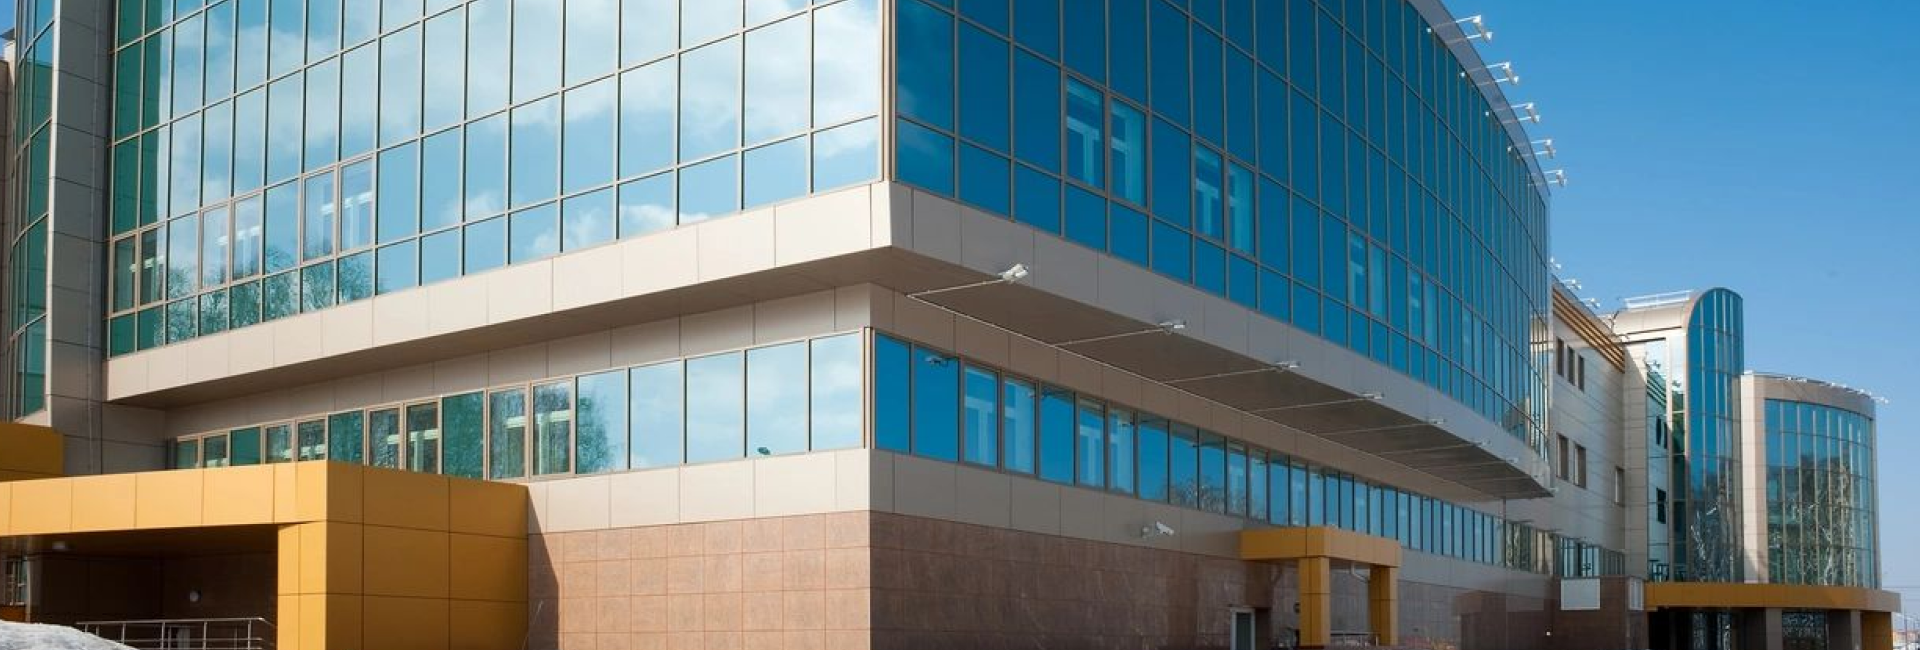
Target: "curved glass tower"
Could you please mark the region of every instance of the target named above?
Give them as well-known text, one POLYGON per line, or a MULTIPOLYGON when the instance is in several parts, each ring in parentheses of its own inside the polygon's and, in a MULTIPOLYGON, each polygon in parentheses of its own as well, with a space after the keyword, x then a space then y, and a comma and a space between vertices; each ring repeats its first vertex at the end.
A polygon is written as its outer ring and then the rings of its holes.
POLYGON ((1747 389, 1755 395, 1763 435, 1756 441, 1763 450, 1764 465, 1754 469, 1765 474, 1764 537, 1766 544, 1766 581, 1774 583, 1878 588, 1879 578, 1874 401, 1862 393, 1819 381, 1778 375, 1754 374, 1747 378, 1747 389))

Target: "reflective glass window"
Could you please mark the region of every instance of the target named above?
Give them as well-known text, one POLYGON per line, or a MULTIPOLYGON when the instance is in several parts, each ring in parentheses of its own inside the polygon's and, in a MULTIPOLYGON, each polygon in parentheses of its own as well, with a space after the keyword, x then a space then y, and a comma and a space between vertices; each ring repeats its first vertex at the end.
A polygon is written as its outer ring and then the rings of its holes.
MULTIPOLYGON (((512 27, 514 42, 530 46, 515 48, 512 59, 512 101, 519 102, 531 100, 551 92, 561 86, 561 65, 555 65, 556 50, 554 44, 564 43, 562 36, 563 23, 562 0, 515 0, 512 4, 512 27)), ((489 72, 498 76, 499 68, 489 72)), ((724 4, 724 1, 710 4, 724 4)))
POLYGON ((1133 412, 1111 407, 1108 411, 1106 450, 1107 477, 1109 488, 1117 492, 1132 494, 1135 489, 1135 426, 1133 412))
POLYGON ((305 169, 313 170, 335 162, 338 158, 339 146, 339 121, 341 101, 340 68, 338 59, 332 59, 309 68, 305 71, 305 169))
MULTIPOLYGON (((372 159, 365 159, 341 168, 339 175, 340 185, 340 250, 351 250, 373 244, 375 236, 375 171, 372 159)), ((382 158, 382 178, 396 171, 385 169, 387 160, 382 158)), ((386 198, 383 186, 382 199, 386 198)))
POLYGON ((486 398, 479 392, 443 397, 440 402, 442 443, 441 456, 441 472, 450 476, 478 479, 483 478, 486 398))
POLYGON ((1182 226, 1190 225, 1191 215, 1189 204, 1191 181, 1190 164, 1193 157, 1190 138, 1176 127, 1165 121, 1155 120, 1153 124, 1153 161, 1152 171, 1153 185, 1152 206, 1154 215, 1182 226))
POLYGON ((698 463, 742 458, 744 451, 744 398, 743 353, 729 353, 686 360, 686 398, 687 462, 698 463))
POLYGON ((681 42, 686 45, 694 45, 740 29, 743 14, 741 0, 681 0, 680 8, 681 18, 681 42))
POLYGON ((419 185, 421 231, 431 231, 461 222, 463 206, 461 179, 462 142, 460 129, 453 129, 426 138, 420 143, 421 171, 419 185))
POLYGON ((558 194, 560 132, 560 101, 558 97, 548 98, 513 109, 511 121, 510 205, 518 206, 550 199, 558 194))
POLYGON ((526 440, 528 419, 527 396, 524 389, 493 391, 488 396, 489 477, 495 479, 519 478, 526 476, 526 440))
POLYGON ((737 161, 736 157, 730 155, 683 168, 679 173, 680 188, 678 198, 680 224, 689 224, 737 212, 740 204, 737 161))
POLYGON ((1103 163, 1106 151, 1106 142, 1103 136, 1103 96, 1096 90, 1069 78, 1067 84, 1066 159, 1068 176, 1096 188, 1105 187, 1103 163))
POLYGON ((466 274, 473 274, 506 265, 507 218, 498 217, 464 227, 465 239, 463 267, 466 274))
MULTIPOLYGON (((684 53, 680 58, 681 69, 679 154, 682 161, 696 160, 737 147, 740 143, 741 91, 740 87, 741 67, 740 41, 731 39, 684 53)), ((687 0, 705 5, 708 0, 687 0)))
POLYGON ((426 22, 423 28, 423 93, 422 124, 427 131, 458 123, 464 117, 466 88, 466 25, 465 10, 461 9, 436 16, 426 22))
POLYGON ((965 368, 963 400, 963 425, 962 458, 968 462, 989 466, 996 466, 998 462, 998 425, 1001 415, 998 407, 999 379, 991 370, 970 365, 965 368))
POLYGON ((744 207, 752 208, 804 195, 807 191, 807 138, 799 137, 749 150, 744 154, 742 190, 744 207))
POLYGON ((935 192, 950 195, 954 193, 954 143, 952 138, 909 121, 901 120, 897 122, 896 136, 897 142, 896 163, 901 180, 914 184, 935 192))
MULTIPOLYGON (((626 0, 620 3, 620 49, 622 65, 631 65, 651 60, 672 51, 678 43, 678 0, 626 0)), ((607 20, 607 14, 598 14, 599 20, 607 20)))
POLYGON ((810 49, 810 21, 803 15, 749 31, 745 43, 744 131, 746 144, 752 144, 800 132, 809 126, 809 114, 811 79, 805 63, 810 49))
POLYGON ((1042 479, 1063 483, 1073 483, 1075 474, 1074 453, 1076 434, 1076 412, 1074 396, 1067 390, 1046 385, 1041 392, 1039 427, 1040 431, 1039 450, 1040 475, 1042 479))
POLYGON ((952 128, 954 113, 954 48, 953 17, 920 0, 903 0, 897 4, 899 13, 896 20, 897 98, 900 113, 942 128, 952 128))
POLYGON ((912 382, 913 454, 951 461, 958 459, 959 389, 960 364, 956 358, 933 349, 915 346, 912 353, 912 382))
POLYGON ((380 295, 402 290, 419 285, 418 241, 411 240, 383 247, 378 252, 375 267, 376 271, 375 292, 380 295))
POLYGON ((564 201, 561 214, 562 250, 576 250, 612 240, 615 234, 615 193, 611 187, 587 194, 569 198, 564 201))
POLYGON ((849 0, 818 9, 813 15, 813 123, 815 127, 833 125, 849 119, 877 114, 880 100, 881 58, 879 51, 880 26, 877 0, 849 0))
POLYGON ((636 469, 670 466, 680 464, 684 459, 683 443, 685 403, 682 362, 674 361, 634 368, 629 371, 630 391, 631 466, 636 469))
POLYGON ((1075 454, 1077 459, 1075 475, 1077 484, 1095 487, 1105 487, 1105 463, 1104 453, 1106 445, 1104 430, 1106 416, 1103 405, 1095 401, 1083 398, 1078 401, 1075 423, 1076 437, 1075 454))
POLYGON ((629 397, 628 372, 624 370, 580 376, 576 381, 577 427, 574 443, 575 451, 575 474, 585 474, 626 469, 629 457, 627 449, 629 432, 628 401, 629 397))
POLYGON ((565 473, 571 470, 571 437, 575 416, 571 381, 561 381, 532 386, 532 402, 533 441, 531 446, 533 471, 538 475, 565 473))
POLYGON ((1011 149, 1011 88, 1009 80, 1011 64, 1011 50, 1007 42, 972 25, 962 24, 959 33, 959 48, 968 55, 959 60, 959 86, 958 131, 961 136, 1001 152, 1011 149))
POLYGON ((601 76, 614 70, 619 60, 619 21, 613 19, 619 12, 619 0, 570 0, 561 3, 565 16, 565 39, 564 66, 566 83, 575 84, 601 76))
POLYGON ((616 79, 609 78, 567 91, 565 97, 562 150, 564 154, 562 174, 564 191, 573 192, 612 182, 616 171, 615 146, 619 137, 615 126, 619 99, 616 79))
POLYGON ((804 385, 798 379, 807 375, 807 344, 802 342, 751 349, 746 354, 746 416, 747 446, 750 456, 758 457, 803 452, 807 450, 808 403, 804 385))
POLYGON ((439 473, 440 432, 438 403, 432 403, 408 405, 405 412, 406 424, 406 467, 411 471, 427 473, 439 473))
POLYGON ((911 447, 911 420, 909 390, 912 354, 908 345, 890 337, 875 335, 873 344, 874 350, 873 371, 874 375, 873 426, 876 447, 883 450, 901 452, 909 451, 911 447))
POLYGON ((817 339, 810 342, 810 400, 811 448, 815 450, 854 448, 862 445, 861 391, 862 387, 862 340, 859 334, 847 334, 817 339))
POLYGON ((873 118, 814 133, 812 140, 812 165, 813 189, 818 192, 875 179, 878 174, 878 121, 873 118))
MULTIPOLYGON (((261 431, 258 426, 230 431, 230 461, 233 466, 244 466, 257 465, 263 462, 261 431)), ((355 462, 358 457, 356 449, 355 462)))
POLYGON ((1063 116, 1061 74, 1059 68, 1047 61, 1020 50, 1016 55, 1014 72, 1015 86, 1014 135, 1015 153, 1020 160, 1051 172, 1061 169, 1061 138, 1063 116))
POLYGON ((303 261, 329 256, 334 252, 333 242, 336 214, 334 179, 332 172, 309 177, 304 181, 302 190, 303 202, 301 213, 302 233, 301 244, 303 261))
POLYGON ((470 123, 465 128, 465 153, 464 214, 469 221, 496 214, 505 209, 507 202, 507 115, 501 114, 470 123))
POLYGON ((1197 432, 1185 425, 1176 424, 1171 427, 1168 452, 1169 465, 1168 478, 1170 485, 1170 498, 1172 503, 1189 507, 1201 507, 1203 484, 1199 474, 1199 440, 1197 432))
POLYGON ((1191 75, 1188 58, 1188 24, 1184 15, 1171 5, 1163 2, 1150 2, 1152 27, 1151 66, 1153 111, 1183 126, 1190 121, 1190 85, 1191 75))
MULTIPOLYGON (((473 117, 487 114, 508 104, 509 81, 516 75, 500 74, 514 65, 511 58, 511 0, 476 0, 467 5, 468 39, 485 47, 468 47, 466 68, 467 116, 473 117)), ((530 47, 548 57, 546 63, 551 66, 551 49, 530 47)))
POLYGON ((620 175, 627 176, 644 173, 670 166, 676 158, 675 124, 677 69, 670 59, 627 71, 620 76, 619 165, 620 175))
POLYGON ((558 252, 560 243, 558 225, 558 207, 554 204, 548 204, 514 213, 509 223, 508 264, 515 264, 552 255, 558 252))
POLYGON ((618 191, 618 237, 628 238, 674 227, 677 220, 675 201, 674 173, 669 172, 622 184, 618 191))

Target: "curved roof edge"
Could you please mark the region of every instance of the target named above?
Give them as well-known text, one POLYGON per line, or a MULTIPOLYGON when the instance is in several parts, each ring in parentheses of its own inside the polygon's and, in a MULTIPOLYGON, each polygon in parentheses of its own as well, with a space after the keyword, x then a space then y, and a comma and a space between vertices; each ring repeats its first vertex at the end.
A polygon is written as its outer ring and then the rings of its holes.
MULTIPOLYGON (((1486 63, 1474 46, 1472 41, 1447 39, 1436 30, 1436 35, 1440 35, 1442 42, 1453 54, 1474 81, 1476 86, 1496 111, 1512 105, 1503 90, 1485 70, 1486 63)), ((1432 27, 1454 23, 1456 19, 1441 0, 1408 0, 1432 27)), ((1521 156, 1534 178, 1534 188, 1544 200, 1549 200, 1551 196, 1543 170, 1535 156, 1521 156)), ((1500 118, 1501 124, 1508 134, 1511 142, 1516 148, 1527 147, 1530 152, 1531 138, 1518 121, 1509 122, 1500 118)))
MULTIPOLYGON (((1842 393, 1855 398, 1865 406, 1859 412, 1870 417, 1877 416, 1875 404, 1884 399, 1870 391, 1826 380, 1791 374, 1749 370, 1744 375, 1760 381, 1784 385, 1799 385, 1819 388, 1842 393)), ((1828 405, 1851 410, 1855 409, 1839 404, 1828 405)))

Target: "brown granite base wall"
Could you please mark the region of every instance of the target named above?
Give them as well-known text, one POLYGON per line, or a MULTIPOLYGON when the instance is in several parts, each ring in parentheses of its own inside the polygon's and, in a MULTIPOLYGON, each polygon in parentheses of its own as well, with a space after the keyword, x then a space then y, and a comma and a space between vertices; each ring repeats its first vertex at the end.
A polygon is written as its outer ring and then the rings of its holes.
POLYGON ((1553 618, 1554 649, 1559 650, 1614 650, 1622 648, 1649 648, 1648 617, 1645 611, 1632 611, 1628 609, 1630 581, 1623 577, 1600 578, 1601 597, 1599 609, 1582 611, 1554 611, 1553 618))
POLYGON ((537 650, 785 649, 804 650, 862 650, 870 646, 870 513, 858 512, 577 532, 530 536, 530 648, 537 650))

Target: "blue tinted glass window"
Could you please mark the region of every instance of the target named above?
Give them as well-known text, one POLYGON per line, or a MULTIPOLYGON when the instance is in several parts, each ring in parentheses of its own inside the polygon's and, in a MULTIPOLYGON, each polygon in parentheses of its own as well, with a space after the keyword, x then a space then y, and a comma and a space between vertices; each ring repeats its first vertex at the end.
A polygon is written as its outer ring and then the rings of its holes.
POLYGON ((561 214, 562 250, 572 251, 613 240, 615 236, 615 190, 607 188, 587 194, 568 198, 563 202, 561 214))
POLYGON ((874 340, 874 373, 873 426, 876 446, 883 450, 905 452, 910 449, 911 420, 909 391, 912 368, 911 353, 908 345, 890 337, 875 335, 874 340))
POLYGON ((376 293, 384 294, 413 287, 419 285, 418 241, 408 241, 380 248, 376 264, 377 277, 376 293))
POLYGON ((622 65, 631 65, 651 60, 669 52, 679 43, 677 31, 678 23, 678 0, 627 0, 620 5, 620 41, 621 61, 622 65))
POLYGON ((1291 155, 1290 169, 1293 189, 1315 199, 1319 193, 1319 124, 1319 111, 1306 96, 1296 92, 1291 94, 1292 99, 1289 117, 1292 130, 1289 148, 1291 155))
POLYGON ((1228 47, 1226 57, 1226 143, 1230 152, 1235 156, 1250 161, 1256 156, 1257 135, 1255 125, 1256 106, 1255 97, 1256 81, 1253 61, 1238 50, 1228 47))
POLYGON ((344 167, 340 171, 341 196, 340 233, 340 249, 345 250, 356 249, 373 243, 375 235, 374 209, 375 185, 374 161, 369 158, 344 167))
POLYGON ((1007 159, 981 148, 970 145, 961 147, 959 177, 959 197, 963 200, 995 213, 1004 215, 1009 213, 1010 168, 1007 159))
POLYGON ((1225 441, 1218 436, 1202 432, 1199 452, 1200 470, 1200 484, 1198 490, 1200 507, 1211 511, 1220 512, 1225 509, 1227 495, 1225 441))
POLYGON ((1106 81, 1106 28, 1106 0, 1064 0, 1065 47, 1064 60, 1069 68, 1098 82, 1106 81))
MULTIPOLYGON (((556 56, 560 54, 554 44, 563 43, 562 0, 515 0, 512 4, 512 22, 513 42, 525 45, 513 49, 511 75, 513 101, 520 102, 530 100, 551 92, 561 86, 561 65, 554 65, 556 56)), ((726 4, 721 1, 703 4, 726 4)), ((492 73, 500 74, 496 68, 492 73)))
POLYGON ((854 0, 825 7, 814 13, 813 62, 813 125, 824 126, 878 113, 881 87, 876 81, 881 78, 880 25, 877 0, 854 0))
POLYGON ((796 138, 747 151, 744 158, 743 182, 744 206, 750 208, 785 200, 805 194, 807 190, 807 138, 796 138))
POLYGON ((259 188, 264 183, 267 145, 266 140, 267 117, 266 90, 257 89, 240 96, 235 102, 235 124, 233 166, 234 171, 233 186, 236 194, 259 188))
POLYGON ((873 180, 877 177, 878 159, 878 120, 872 118, 818 132, 813 135, 813 187, 815 191, 824 191, 873 180))
POLYGON ((1120 409, 1109 409, 1108 414, 1106 456, 1108 485, 1112 491, 1130 494, 1135 490, 1134 426, 1133 413, 1120 409))
POLYGON ((1009 17, 1008 0, 958 0, 958 8, 962 15, 983 25, 988 28, 1003 34, 1008 32, 1009 17))
POLYGON ((558 212, 554 203, 513 213, 509 225, 509 264, 515 264, 552 255, 558 251, 560 242, 558 228, 558 212))
POLYGON ((741 78, 741 51, 739 39, 735 38, 685 53, 681 57, 680 118, 680 161, 695 160, 736 147, 740 144, 741 78))
POLYGON ((810 368, 811 448, 815 450, 861 447, 863 419, 860 414, 862 399, 862 336, 856 333, 818 339, 811 341, 810 368))
MULTIPOLYGON (((511 42, 510 20, 511 0, 476 0, 468 5, 469 40, 476 44, 494 44, 494 47, 469 47, 467 53, 467 116, 485 115, 508 104, 508 75, 500 74, 511 67, 510 48, 503 45, 511 42)), ((551 57, 551 50, 547 50, 547 56, 551 57)))
POLYGON ((587 474, 627 468, 628 459, 628 401, 627 371, 615 371, 581 376, 576 381, 576 391, 575 474, 587 474))
POLYGON ((1289 52, 1287 57, 1288 77, 1294 84, 1310 94, 1317 92, 1315 13, 1314 3, 1306 2, 1286 2, 1289 52))
POLYGON ((963 426, 962 457, 965 461, 991 467, 997 465, 999 439, 997 434, 1000 415, 997 398, 999 391, 1000 381, 996 374, 989 370, 969 365, 965 369, 963 400, 963 426))
POLYGON ((423 122, 424 128, 430 131, 459 122, 464 116, 466 28, 464 10, 457 10, 433 17, 424 26, 424 47, 422 59, 425 64, 423 122))
POLYGON ((614 179, 616 163, 614 150, 618 135, 615 126, 618 103, 618 90, 615 79, 610 78, 567 91, 564 97, 563 146, 564 157, 562 173, 564 191, 574 192, 608 183, 614 179))
POLYGON ((333 254, 334 248, 335 218, 337 214, 334 181, 334 176, 330 173, 308 177, 303 184, 302 231, 302 260, 310 260, 333 254))
POLYGON ((1151 2, 1152 28, 1152 107, 1155 112, 1178 124, 1185 125, 1190 121, 1190 81, 1192 77, 1188 57, 1188 20, 1179 10, 1163 2, 1151 2))
POLYGON ((1068 239, 1097 250, 1105 250, 1107 246, 1107 202, 1099 195, 1068 184, 1066 195, 1065 218, 1065 234, 1068 239))
POLYGON ((1104 433, 1105 415, 1103 404, 1082 398, 1078 403, 1075 424, 1076 453, 1077 457, 1075 476, 1077 484, 1101 488, 1106 485, 1104 473, 1104 451, 1106 444, 1104 433))
POLYGON ((1112 101, 1111 105, 1111 144, 1110 148, 1112 175, 1111 193, 1114 197, 1145 207, 1147 196, 1147 142, 1146 135, 1147 123, 1143 114, 1132 106, 1120 101, 1112 101))
POLYGON ((750 455, 755 457, 802 452, 807 451, 808 407, 806 393, 799 389, 799 379, 807 375, 808 348, 804 341, 749 350, 747 354, 746 406, 747 445, 750 455))
POLYGON ((807 68, 793 65, 795 61, 804 61, 810 49, 810 23, 804 15, 748 32, 746 39, 745 68, 744 126, 746 144, 752 144, 796 133, 806 129, 809 123, 810 81, 807 68))
POLYGON ((1203 145, 1194 147, 1193 186, 1195 229, 1198 234, 1217 241, 1224 238, 1223 215, 1223 171, 1221 156, 1209 147, 1203 145))
POLYGON ((506 207, 507 159, 507 115, 502 114, 468 124, 465 129, 465 217, 470 221, 501 212, 506 207))
POLYGON ((1298 281, 1313 287, 1320 287, 1320 220, 1318 211, 1305 201, 1295 196, 1292 202, 1293 207, 1292 214, 1293 235, 1292 244, 1289 249, 1292 255, 1292 276, 1298 281))
POLYGON ((1197 508, 1202 503, 1202 486, 1198 475, 1199 453, 1197 434, 1191 427, 1176 424, 1172 426, 1169 441, 1169 465, 1168 478, 1170 485, 1170 500, 1173 504, 1197 508))
POLYGON ((465 226, 464 273, 471 274, 503 266, 506 262, 507 220, 504 216, 465 226))
POLYGON ((953 20, 950 15, 918 0, 902 0, 899 4, 899 15, 897 19, 896 56, 899 65, 897 91, 900 113, 943 128, 952 128, 954 107, 954 47, 953 20))
MULTIPOLYGON (((418 151, 412 143, 384 151, 379 155, 379 206, 377 211, 379 224, 379 240, 384 243, 411 236, 419 232, 419 166, 418 151)), ((353 201, 355 197, 346 193, 347 186, 343 184, 342 203, 353 201)))
MULTIPOLYGON (((414 136, 420 132, 422 97, 422 70, 420 29, 416 27, 409 28, 386 36, 381 40, 380 113, 380 141, 384 144, 392 144, 414 136)), ((522 48, 522 51, 538 52, 543 57, 548 55, 539 48, 522 48)), ((558 0, 542 0, 557 3, 558 0)))
POLYGON ((1097 90, 1068 78, 1067 84, 1066 173, 1069 177, 1096 188, 1102 188, 1106 185, 1103 164, 1106 154, 1106 144, 1103 134, 1103 120, 1106 112, 1103 105, 1103 95, 1097 90))
MULTIPOLYGON (((237 279, 252 277, 261 271, 263 238, 263 208, 262 197, 257 195, 234 202, 233 209, 233 249, 232 276, 237 279)), ((129 286, 124 293, 127 299, 131 301, 133 288, 129 286)), ((129 246, 133 244, 133 240, 129 239, 121 242, 129 246)), ((123 294, 117 291, 116 300, 123 294)))
POLYGON ((1196 286, 1211 293, 1224 296, 1226 292, 1226 271, 1225 254, 1219 247, 1205 241, 1195 240, 1194 245, 1193 266, 1194 270, 1193 281, 1196 286))
POLYGON ((234 104, 223 103, 209 108, 204 112, 205 128, 204 157, 201 171, 202 195, 207 203, 231 197, 233 116, 234 104))
MULTIPOLYGON (((303 267, 300 272, 300 280, 301 310, 309 312, 316 311, 332 306, 335 302, 334 264, 329 261, 303 267)), ((170 337, 178 340, 180 335, 176 332, 170 337)))
POLYGON ((967 55, 960 59, 959 71, 960 97, 957 132, 963 137, 999 151, 1009 151, 1011 147, 1011 86, 1009 80, 1011 70, 1010 47, 1005 41, 968 23, 960 27, 960 48, 967 55))
POLYGON ((1112 89, 1139 102, 1148 102, 1148 48, 1138 46, 1147 42, 1147 0, 1107 0, 1109 42, 1115 45, 1108 48, 1112 89))
POLYGON ((896 163, 902 180, 935 192, 952 195, 954 191, 954 154, 952 138, 909 121, 899 120, 897 124, 898 151, 896 163))
POLYGON ((303 138, 303 89, 301 76, 297 74, 274 81, 268 88, 267 136, 268 154, 266 165, 266 177, 270 183, 289 178, 301 171, 301 158, 303 138))
POLYGON ((1111 252, 1117 256, 1144 267, 1149 266, 1148 219, 1145 215, 1119 204, 1114 204, 1110 210, 1109 219, 1111 252))
POLYGON ((1257 235, 1259 259, 1264 265, 1285 271, 1288 267, 1289 251, 1288 237, 1291 227, 1287 217, 1288 194, 1277 184, 1263 178, 1259 182, 1260 201, 1258 205, 1258 228, 1257 235))
POLYGON ((736 212, 739 208, 739 191, 736 156, 727 156, 681 169, 679 173, 681 186, 679 190, 680 224, 688 224, 736 212))
POLYGON ((1248 259, 1237 255, 1228 255, 1228 295, 1230 299, 1246 307, 1253 308, 1258 306, 1258 294, 1259 274, 1255 263, 1248 259))
POLYGON ((1015 38, 1021 44, 1050 58, 1059 58, 1061 18, 1061 0, 1014 0, 1015 13, 1013 21, 1015 38))
POLYGON ((428 231, 458 223, 462 220, 462 193, 460 173, 462 156, 461 130, 453 129, 422 140, 421 149, 422 162, 420 186, 422 229, 428 231))
POLYGON ((686 360, 686 454, 688 463, 696 463, 741 458, 744 453, 744 398, 743 353, 730 353, 686 360))
POLYGON ((374 296, 374 264, 373 253, 369 251, 338 259, 336 276, 339 298, 339 302, 343 304, 374 296))
POLYGON ((1190 161, 1192 157, 1190 140, 1186 134, 1168 122, 1155 119, 1153 137, 1153 214, 1184 227, 1192 222, 1189 202, 1191 187, 1190 161))
POLYGON ((618 197, 618 237, 625 238, 642 235, 674 227, 677 220, 675 204, 674 174, 669 172, 663 174, 626 183, 620 186, 618 197))
MULTIPOLYGON (((298 249, 299 235, 298 217, 299 213, 299 184, 289 183, 269 189, 265 195, 265 226, 264 235, 266 272, 274 272, 292 268, 300 258, 298 249)), ((143 241, 143 249, 151 250, 150 241, 143 241)))
POLYGON ((1258 74, 1258 122, 1258 158, 1261 171, 1287 182, 1290 178, 1288 167, 1288 111, 1290 94, 1284 82, 1277 76, 1263 69, 1258 74))
POLYGON ((566 84, 576 84, 612 72, 617 66, 620 53, 619 42, 619 21, 612 19, 618 3, 608 2, 563 2, 565 39, 564 66, 566 84))
POLYGON ((1003 432, 1003 465, 1006 470, 1029 474, 1035 473, 1035 461, 1037 425, 1036 396, 1034 387, 1029 383, 1008 377, 1002 382, 1001 401, 1003 432))
POLYGON ((959 387, 960 362, 956 358, 928 348, 914 346, 912 354, 912 382, 913 454, 951 461, 958 459, 959 387))
POLYGON ((1196 136, 1216 144, 1223 142, 1224 126, 1224 80, 1222 44, 1219 38, 1197 23, 1192 25, 1192 59, 1193 127, 1196 136))
POLYGON ((676 68, 672 60, 653 63, 624 73, 620 76, 619 173, 624 176, 648 172, 671 165, 675 159, 676 68))
POLYGON ((461 248, 462 234, 461 229, 455 228, 420 239, 420 284, 428 284, 457 277, 461 274, 463 261, 461 248))
POLYGON ((1039 474, 1042 479, 1063 483, 1073 483, 1075 471, 1074 460, 1076 407, 1073 394, 1065 389, 1048 386, 1042 390, 1040 409, 1039 474))
POLYGON ((629 371, 631 444, 630 449, 630 464, 635 469, 679 465, 684 459, 683 445, 685 401, 682 362, 674 361, 635 368, 629 371))
POLYGON ((1015 56, 1015 117, 1014 122, 1015 154, 1019 159, 1049 171, 1058 171, 1061 166, 1061 128, 1062 121, 1061 74, 1057 66, 1023 51, 1015 56))
POLYGON ((1143 499, 1166 502, 1169 496, 1169 455, 1167 421, 1142 414, 1136 429, 1137 441, 1137 452, 1138 496, 1143 499))
POLYGON ((1171 224, 1155 219, 1153 223, 1152 241, 1152 269, 1164 275, 1185 282, 1191 280, 1192 238, 1184 231, 1171 224))
POLYGON ((1263 313, 1272 318, 1284 321, 1291 315, 1289 309, 1292 284, 1282 275, 1266 269, 1259 269, 1258 306, 1263 313))
POLYGON ((1237 164, 1231 164, 1227 170, 1227 195, 1226 206, 1228 243, 1234 250, 1248 254, 1254 253, 1256 237, 1255 222, 1255 185, 1253 172, 1237 164))
POLYGON ((1061 227, 1061 183, 1057 178, 1024 165, 1015 165, 1015 201, 1013 214, 1020 221, 1049 232, 1058 233, 1061 227))
POLYGON ((742 13, 740 0, 680 0, 682 44, 693 45, 741 28, 742 13))
POLYGON ((512 111, 511 128, 510 199, 511 205, 518 206, 549 199, 558 194, 560 101, 558 97, 549 97, 538 102, 517 107, 512 111))

